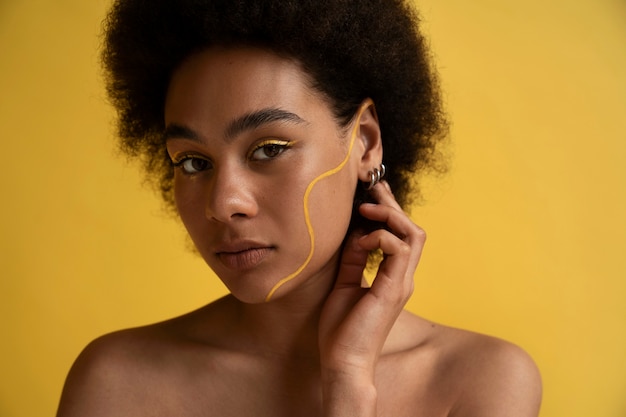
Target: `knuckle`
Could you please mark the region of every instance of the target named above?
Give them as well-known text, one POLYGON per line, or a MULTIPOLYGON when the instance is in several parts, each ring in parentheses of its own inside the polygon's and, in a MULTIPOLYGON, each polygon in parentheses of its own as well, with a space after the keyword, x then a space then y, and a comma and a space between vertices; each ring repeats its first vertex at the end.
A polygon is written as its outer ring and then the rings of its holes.
POLYGON ((385 294, 385 299, 386 297, 388 303, 392 305, 401 305, 405 304, 406 300, 406 297, 404 292, 400 290, 396 290, 394 291, 387 291, 385 294))
POLYGON ((411 247, 407 242, 401 241, 399 243, 398 254, 403 255, 408 255, 412 252, 412 248, 411 247))
POLYGON ((413 231, 416 238, 419 242, 425 242, 427 238, 427 234, 426 234, 425 230, 420 227, 416 225, 414 225, 414 229, 413 231))

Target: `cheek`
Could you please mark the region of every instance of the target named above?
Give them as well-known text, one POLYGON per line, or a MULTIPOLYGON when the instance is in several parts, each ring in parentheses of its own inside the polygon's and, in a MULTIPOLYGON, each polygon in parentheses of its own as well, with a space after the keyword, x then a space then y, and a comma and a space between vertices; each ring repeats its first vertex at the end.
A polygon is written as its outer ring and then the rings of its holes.
POLYGON ((187 185, 183 186, 180 182, 175 180, 174 185, 174 196, 176 208, 179 216, 188 233, 197 246, 199 242, 194 237, 204 233, 203 229, 205 224, 205 207, 203 203, 204 196, 201 191, 187 185))
POLYGON ((319 250, 327 253, 336 251, 339 247, 344 239, 350 222, 354 195, 354 189, 353 182, 349 175, 341 175, 348 173, 344 172, 336 174, 335 178, 330 178, 326 179, 315 186, 311 193, 309 201, 311 224, 318 242, 319 250))
POLYGON ((315 181, 308 198, 308 204, 310 224, 315 238, 315 252, 317 256, 324 257, 332 256, 339 248, 345 237, 351 218, 356 183, 358 182, 357 171, 358 158, 348 152, 350 148, 346 146, 338 146, 333 150, 336 155, 333 162, 328 163, 328 153, 318 162, 326 168, 321 172, 317 172, 317 178, 321 176, 320 180, 315 181))
POLYGON ((295 187, 303 190, 302 196, 298 201, 294 201, 294 209, 303 214, 289 216, 296 222, 284 223, 283 228, 289 235, 290 249, 293 254, 287 257, 293 260, 300 259, 297 267, 291 268, 292 272, 277 281, 266 297, 266 301, 270 300, 278 289, 298 276, 303 272, 320 269, 335 255, 344 239, 350 220, 354 188, 350 186, 351 182, 349 173, 341 171, 319 181, 319 175, 295 187), (306 251, 309 255, 304 257, 306 251))

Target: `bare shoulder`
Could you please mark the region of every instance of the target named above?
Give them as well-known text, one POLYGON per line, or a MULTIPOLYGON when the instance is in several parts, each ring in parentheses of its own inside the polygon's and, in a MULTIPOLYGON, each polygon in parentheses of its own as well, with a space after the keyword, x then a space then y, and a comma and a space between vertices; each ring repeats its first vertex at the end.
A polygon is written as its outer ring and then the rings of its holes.
POLYGON ((204 371, 211 372, 211 362, 219 362, 219 349, 213 348, 209 342, 195 338, 191 329, 195 329, 200 315, 207 317, 208 307, 171 320, 146 326, 118 331, 100 337, 90 343, 80 354, 71 369, 65 382, 57 417, 80 416, 123 416, 162 415, 181 406, 177 402, 181 392, 188 389, 188 384, 199 371, 198 363, 205 363, 204 371))
POLYGON ((147 376, 147 359, 141 352, 153 352, 149 345, 154 345, 144 330, 134 329, 116 332, 100 337, 92 342, 83 350, 74 363, 66 380, 57 416, 77 416, 81 415, 100 416, 106 416, 113 415, 126 408, 124 404, 129 403, 131 398, 135 396, 136 388, 147 376))
POLYGON ((422 348, 431 353, 433 367, 431 387, 450 393, 449 416, 472 416, 505 415, 509 417, 537 417, 541 403, 542 389, 540 373, 533 359, 521 348, 504 340, 472 332, 435 324, 414 316, 407 321, 423 332, 428 328, 428 336, 421 342, 422 348))
POLYGON ((451 414, 453 416, 501 415, 525 417, 538 416, 542 391, 540 374, 532 358, 520 347, 500 339, 455 329, 447 329, 452 335, 452 343, 447 357, 443 358, 443 363, 455 368, 455 373, 464 383, 459 391, 459 396, 451 414))

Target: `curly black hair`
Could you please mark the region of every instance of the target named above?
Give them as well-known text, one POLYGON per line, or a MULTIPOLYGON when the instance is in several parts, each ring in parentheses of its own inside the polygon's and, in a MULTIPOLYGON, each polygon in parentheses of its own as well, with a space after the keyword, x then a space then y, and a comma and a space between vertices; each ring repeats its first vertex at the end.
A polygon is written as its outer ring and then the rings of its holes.
MULTIPOLYGON (((166 202, 173 208, 173 167, 163 142, 165 97, 171 74, 189 54, 214 45, 239 45, 258 46, 298 60, 313 81, 315 87, 329 99, 338 123, 346 127, 365 98, 371 98, 375 104, 383 139, 384 159, 387 169, 386 178, 400 204, 405 207, 419 191, 412 180, 416 173, 426 170, 442 171, 442 161, 437 145, 448 131, 437 79, 425 39, 420 32, 418 15, 403 0, 116 0, 104 22, 104 45, 102 53, 108 95, 118 112, 118 127, 122 151, 143 161, 149 178, 158 186, 166 202)), ((368 200, 366 192, 357 187, 355 202, 368 200)))

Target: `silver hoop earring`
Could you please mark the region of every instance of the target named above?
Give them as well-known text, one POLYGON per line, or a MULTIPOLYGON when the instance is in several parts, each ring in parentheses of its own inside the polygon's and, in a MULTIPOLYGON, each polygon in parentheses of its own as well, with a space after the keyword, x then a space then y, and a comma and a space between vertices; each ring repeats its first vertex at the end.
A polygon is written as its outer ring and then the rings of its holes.
POLYGON ((380 167, 380 169, 376 168, 370 171, 368 171, 368 174, 370 178, 370 182, 366 185, 366 190, 370 190, 383 178, 386 173, 386 167, 381 162, 380 167))

